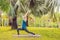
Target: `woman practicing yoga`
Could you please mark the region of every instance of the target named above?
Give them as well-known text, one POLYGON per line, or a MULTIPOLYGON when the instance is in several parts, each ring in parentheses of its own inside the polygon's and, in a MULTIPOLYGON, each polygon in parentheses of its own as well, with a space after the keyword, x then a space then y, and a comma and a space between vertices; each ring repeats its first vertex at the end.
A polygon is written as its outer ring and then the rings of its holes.
POLYGON ((19 30, 23 30, 27 32, 28 33, 35 35, 35 34, 27 30, 26 20, 27 21, 28 20, 27 17, 27 15, 28 17, 31 11, 27 11, 27 13, 23 15, 25 16, 21 17, 23 18, 22 23, 22 28, 18 28, 17 31, 18 36, 19 34, 19 30))

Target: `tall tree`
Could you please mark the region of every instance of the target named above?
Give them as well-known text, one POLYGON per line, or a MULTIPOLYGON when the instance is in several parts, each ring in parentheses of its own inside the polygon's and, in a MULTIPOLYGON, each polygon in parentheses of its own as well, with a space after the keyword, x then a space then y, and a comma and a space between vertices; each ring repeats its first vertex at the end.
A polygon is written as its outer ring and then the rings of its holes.
POLYGON ((9 14, 10 22, 8 23, 10 23, 12 27, 10 28, 14 29, 17 29, 18 28, 17 21, 17 11, 18 9, 17 0, 10 0, 10 10, 9 14))

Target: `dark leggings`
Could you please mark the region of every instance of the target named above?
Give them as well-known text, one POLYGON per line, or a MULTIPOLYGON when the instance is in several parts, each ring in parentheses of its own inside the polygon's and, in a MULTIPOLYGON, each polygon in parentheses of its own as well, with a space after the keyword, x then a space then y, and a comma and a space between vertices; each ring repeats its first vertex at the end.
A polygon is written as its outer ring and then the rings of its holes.
POLYGON ((28 33, 35 35, 34 33, 30 32, 26 29, 19 28, 18 27, 17 32, 19 36, 19 30, 23 30, 27 32, 28 33))

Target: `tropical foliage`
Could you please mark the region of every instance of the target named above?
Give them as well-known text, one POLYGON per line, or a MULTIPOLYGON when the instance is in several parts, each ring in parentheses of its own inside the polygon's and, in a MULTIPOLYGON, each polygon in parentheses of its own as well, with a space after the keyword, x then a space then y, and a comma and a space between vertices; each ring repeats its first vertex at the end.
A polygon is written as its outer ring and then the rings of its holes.
POLYGON ((10 4, 9 6, 9 0, 0 0, 0 9, 7 12, 9 9, 10 4))

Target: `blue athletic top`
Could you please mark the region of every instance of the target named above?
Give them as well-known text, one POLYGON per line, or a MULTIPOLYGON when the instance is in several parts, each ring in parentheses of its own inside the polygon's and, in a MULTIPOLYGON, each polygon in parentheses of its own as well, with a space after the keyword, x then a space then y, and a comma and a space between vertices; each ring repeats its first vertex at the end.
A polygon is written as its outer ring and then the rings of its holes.
POLYGON ((26 21, 23 20, 22 23, 22 29, 26 29, 26 21))

